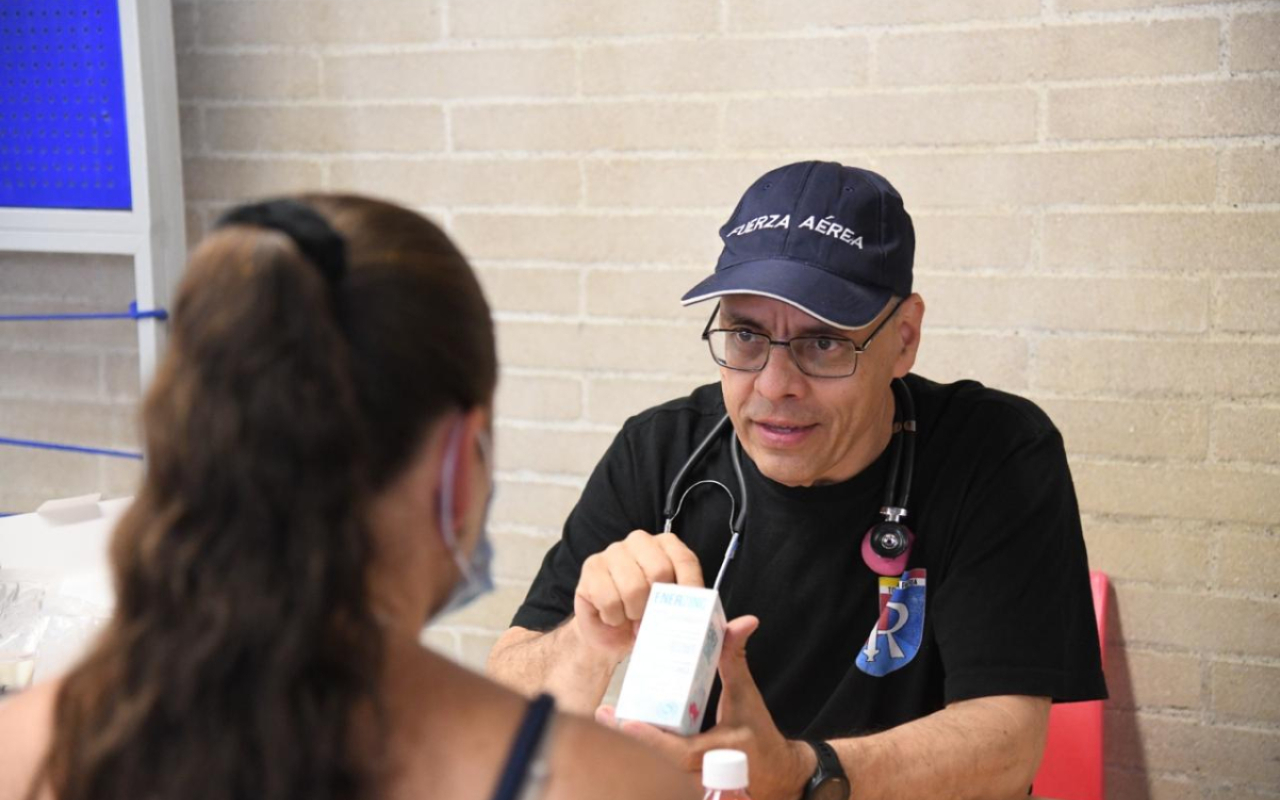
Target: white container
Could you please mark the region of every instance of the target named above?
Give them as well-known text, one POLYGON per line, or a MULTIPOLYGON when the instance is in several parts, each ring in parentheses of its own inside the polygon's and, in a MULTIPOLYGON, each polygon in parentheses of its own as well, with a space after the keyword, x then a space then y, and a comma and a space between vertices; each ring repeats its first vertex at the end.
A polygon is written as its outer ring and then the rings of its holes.
POLYGON ((714 590, 659 583, 652 586, 641 625, 623 682, 616 710, 617 719, 640 721, 683 735, 690 735, 700 730, 717 669, 727 623, 718 593, 714 590))
POLYGON ((702 780, 705 791, 704 800, 751 800, 748 791, 748 762, 746 754, 740 750, 719 749, 706 752, 703 757, 702 780))

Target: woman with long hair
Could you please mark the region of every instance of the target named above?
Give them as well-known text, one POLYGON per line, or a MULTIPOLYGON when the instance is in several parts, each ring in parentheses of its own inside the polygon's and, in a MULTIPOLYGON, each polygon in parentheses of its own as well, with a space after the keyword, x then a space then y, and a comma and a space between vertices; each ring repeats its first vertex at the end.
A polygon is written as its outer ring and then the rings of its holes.
POLYGON ((497 367, 490 312, 468 262, 443 232, 419 215, 391 204, 352 196, 317 195, 245 205, 231 212, 192 254, 173 309, 168 348, 143 404, 146 478, 110 543, 116 600, 114 616, 85 658, 63 678, 31 689, 0 707, 0 800, 345 800, 357 798, 696 798, 689 778, 641 746, 583 719, 555 713, 549 696, 529 701, 419 646, 420 627, 441 610, 463 604, 488 588, 489 544, 483 527, 492 484, 491 414, 497 367))

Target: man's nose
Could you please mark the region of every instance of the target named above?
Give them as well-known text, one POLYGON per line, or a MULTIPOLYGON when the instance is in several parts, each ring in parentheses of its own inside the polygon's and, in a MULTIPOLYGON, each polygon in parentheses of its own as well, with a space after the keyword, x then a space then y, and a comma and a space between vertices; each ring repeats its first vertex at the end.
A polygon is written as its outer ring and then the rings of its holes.
POLYGON ((770 355, 764 368, 757 375, 755 383, 755 392, 766 398, 772 400, 801 395, 803 391, 805 376, 798 368, 787 345, 779 343, 771 343, 770 355))

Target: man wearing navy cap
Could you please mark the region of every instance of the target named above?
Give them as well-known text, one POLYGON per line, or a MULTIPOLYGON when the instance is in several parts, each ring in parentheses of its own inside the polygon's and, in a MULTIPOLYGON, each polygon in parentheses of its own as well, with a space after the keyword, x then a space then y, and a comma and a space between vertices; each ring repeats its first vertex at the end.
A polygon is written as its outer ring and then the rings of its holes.
POLYGON ((1060 434, 1031 402, 967 381, 942 385, 911 373, 920 344, 925 302, 911 290, 915 231, 898 193, 880 174, 833 163, 803 162, 771 171, 752 184, 720 233, 725 246, 713 274, 685 294, 683 303, 718 302, 703 333, 721 380, 629 419, 594 472, 518 613, 489 658, 492 673, 525 691, 550 690, 564 705, 612 723, 612 709, 596 709, 618 664, 629 653, 653 582, 708 586, 721 569, 734 530, 742 534, 719 589, 730 625, 703 733, 686 739, 634 721, 622 727, 697 770, 703 751, 724 746, 747 751, 756 800, 949 796, 987 798, 1025 795, 1041 757, 1050 703, 1106 697, 1077 506, 1060 434))

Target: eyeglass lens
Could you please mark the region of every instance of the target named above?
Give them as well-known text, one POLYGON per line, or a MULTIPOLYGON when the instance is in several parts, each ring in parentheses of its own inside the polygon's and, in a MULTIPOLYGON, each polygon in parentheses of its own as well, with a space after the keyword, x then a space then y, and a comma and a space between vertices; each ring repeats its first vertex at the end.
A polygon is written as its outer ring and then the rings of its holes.
MULTIPOLYGON (((786 343, 792 357, 802 372, 817 377, 841 377, 851 375, 856 370, 858 353, 853 342, 841 339, 817 337, 798 337, 786 343)), ((757 371, 765 367, 773 346, 767 336, 746 331, 733 331, 717 330, 709 333, 708 340, 713 357, 719 364, 733 369, 757 371)))

